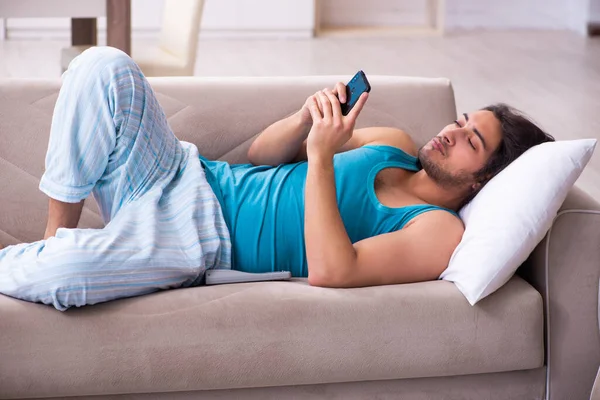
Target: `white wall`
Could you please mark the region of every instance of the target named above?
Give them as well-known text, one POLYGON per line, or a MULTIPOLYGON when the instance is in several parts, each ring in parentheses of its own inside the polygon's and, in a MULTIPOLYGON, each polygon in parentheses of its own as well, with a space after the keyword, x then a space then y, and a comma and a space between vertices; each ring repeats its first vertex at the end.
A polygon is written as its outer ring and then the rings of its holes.
MULTIPOLYGON (((272 36, 285 37, 310 37, 314 28, 314 1, 308 0, 205 0, 200 36, 255 36, 268 37, 272 36)), ((6 20, 9 38, 68 38, 70 34, 70 18, 11 18, 6 20)), ((132 34, 134 38, 156 37, 160 28, 164 0, 132 0, 132 34)), ((99 41, 105 40, 106 17, 98 17, 99 41)))
POLYGON ((422 0, 418 1, 410 0, 372 0, 368 1, 362 0, 321 0, 320 17, 324 25, 329 27, 346 26, 370 26, 377 25, 384 26, 407 25, 424 25, 426 22, 426 2, 422 0))
POLYGON ((451 29, 478 29, 482 28, 493 29, 520 29, 524 28, 537 29, 573 29, 573 23, 570 16, 573 5, 587 2, 587 0, 490 0, 448 0, 447 4, 446 17, 446 28, 451 29))
MULTIPOLYGON (((569 29, 584 34, 588 21, 600 21, 600 0, 446 0, 446 31, 469 29, 569 29)), ((206 0, 202 21, 200 37, 311 37, 314 26, 314 0, 206 0)), ((368 25, 421 24, 425 22, 424 0, 321 0, 322 4, 321 15, 328 25, 368 25)), ((45 19, 8 19, 6 24, 9 38, 69 38, 69 18, 45 19)), ((132 26, 134 39, 156 37, 159 31, 164 0, 132 0, 132 26)), ((98 22, 100 44, 104 39, 105 17, 99 17, 98 22)))
POLYGON ((304 0, 220 0, 216 1, 207 0, 205 4, 205 13, 202 24, 202 29, 208 32, 215 31, 270 31, 306 32, 312 32, 314 25, 314 1, 304 0))
POLYGON ((590 0, 589 15, 588 21, 594 23, 600 23, 600 0, 590 0))
POLYGON ((569 20, 569 28, 583 35, 587 34, 587 27, 590 14, 590 0, 571 0, 568 4, 567 13, 569 20))

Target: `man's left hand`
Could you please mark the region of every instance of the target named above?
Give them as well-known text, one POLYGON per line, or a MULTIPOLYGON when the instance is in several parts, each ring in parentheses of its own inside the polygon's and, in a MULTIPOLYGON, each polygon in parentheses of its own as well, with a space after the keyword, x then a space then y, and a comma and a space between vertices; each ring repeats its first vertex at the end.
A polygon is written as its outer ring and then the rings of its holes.
POLYGON ((340 103, 336 95, 329 88, 322 91, 318 92, 308 100, 309 104, 309 109, 313 123, 307 139, 307 154, 309 161, 313 158, 327 158, 331 159, 338 149, 352 137, 356 120, 368 98, 368 93, 363 93, 355 105, 347 116, 342 115, 340 103))

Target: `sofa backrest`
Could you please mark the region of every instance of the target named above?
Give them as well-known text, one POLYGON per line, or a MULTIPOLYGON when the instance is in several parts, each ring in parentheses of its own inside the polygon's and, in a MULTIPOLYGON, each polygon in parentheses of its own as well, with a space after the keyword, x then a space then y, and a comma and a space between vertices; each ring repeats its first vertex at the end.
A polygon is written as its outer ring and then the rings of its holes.
MULTIPOLYGON (((231 162, 246 162, 246 152, 254 137, 269 125, 299 109, 310 95, 339 81, 347 81, 349 77, 333 76, 307 77, 221 78, 187 77, 149 78, 150 82, 166 114, 172 130, 179 139, 195 143, 203 155, 212 159, 222 159, 231 162)), ((0 79, 0 242, 6 245, 39 240, 43 237, 47 216, 48 199, 38 188, 39 180, 44 171, 44 164, 54 105, 60 89, 60 80, 0 79)), ((357 122, 357 127, 376 126, 389 126, 398 127, 411 134, 420 146, 439 132, 441 128, 456 118, 455 102, 451 85, 447 79, 432 79, 378 76, 369 76, 372 88, 369 100, 357 122)), ((86 200, 79 228, 100 228, 103 224, 95 202, 91 196, 86 200)))

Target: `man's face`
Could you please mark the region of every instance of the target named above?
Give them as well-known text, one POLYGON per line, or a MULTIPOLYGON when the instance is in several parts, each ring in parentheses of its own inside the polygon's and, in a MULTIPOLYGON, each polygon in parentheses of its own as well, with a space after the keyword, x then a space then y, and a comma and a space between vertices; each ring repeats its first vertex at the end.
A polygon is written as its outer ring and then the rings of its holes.
POLYGON ((419 150, 418 157, 426 173, 437 183, 445 189, 465 189, 476 183, 474 174, 484 167, 491 156, 498 147, 502 139, 500 123, 491 111, 484 110, 461 115, 457 121, 444 127, 440 133, 419 150))

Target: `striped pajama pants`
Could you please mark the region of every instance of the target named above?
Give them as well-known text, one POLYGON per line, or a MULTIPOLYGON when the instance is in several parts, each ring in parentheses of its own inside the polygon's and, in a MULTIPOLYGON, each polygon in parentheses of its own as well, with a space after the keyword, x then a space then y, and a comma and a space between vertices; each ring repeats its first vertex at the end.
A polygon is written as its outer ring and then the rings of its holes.
POLYGON ((59 228, 54 237, 32 243, 17 244, 0 250, 0 293, 19 299, 50 304, 62 312, 70 307, 94 304, 120 298, 142 295, 164 289, 196 286, 202 284, 206 269, 231 269, 231 243, 220 205, 205 177, 196 146, 177 139, 169 128, 165 115, 140 69, 125 52, 109 47, 95 47, 89 49, 73 60, 63 76, 63 82, 54 111, 44 173, 39 188, 50 197, 63 202, 77 203, 92 193, 97 202, 106 227, 102 229, 73 229, 59 228))

